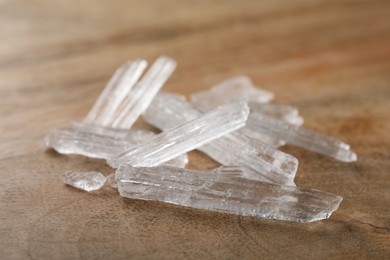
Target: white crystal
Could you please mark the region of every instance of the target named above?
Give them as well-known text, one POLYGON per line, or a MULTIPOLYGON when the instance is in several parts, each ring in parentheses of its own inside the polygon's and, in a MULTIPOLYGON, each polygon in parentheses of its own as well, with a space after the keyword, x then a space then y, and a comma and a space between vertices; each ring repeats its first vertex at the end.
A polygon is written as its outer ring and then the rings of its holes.
POLYGON ((86 191, 90 191, 100 189, 104 184, 106 180, 105 176, 99 172, 93 172, 95 171, 87 172, 77 172, 69 171, 65 173, 59 178, 66 184, 86 191))
POLYGON ((116 156, 107 161, 112 167, 116 168, 121 164, 125 163, 134 166, 155 166, 174 158, 181 154, 189 151, 240 128, 244 126, 246 122, 249 113, 249 109, 246 102, 240 101, 219 107, 192 120, 174 128, 166 131, 158 135, 150 142, 127 149, 116 156))
MULTIPOLYGON (((76 123, 72 123, 72 128, 62 128, 52 129, 46 137, 45 140, 46 146, 51 147, 61 154, 77 154, 93 158, 106 159, 122 151, 127 148, 146 142, 154 138, 156 134, 148 130, 132 128, 127 130, 123 129, 110 128, 94 125, 76 123)), ((174 158, 165 164, 180 167, 184 167, 188 162, 188 157, 186 153, 174 158)))
POLYGON ((242 178, 227 174, 217 174, 212 171, 198 171, 166 166, 143 168, 134 168, 122 164, 116 173, 116 178, 119 192, 123 197, 147 200, 155 200, 195 208, 231 213, 240 215, 298 222, 312 222, 328 218, 338 208, 343 198, 332 194, 316 190, 271 184, 242 178))
POLYGON ((204 111, 209 110, 209 104, 213 104, 213 108, 223 105, 226 103, 236 100, 243 100, 250 101, 259 102, 263 103, 268 102, 273 99, 273 93, 267 91, 259 88, 255 87, 250 79, 246 76, 235 76, 237 77, 230 78, 220 83, 205 91, 196 92, 191 95, 191 101, 195 104, 197 104, 197 107, 204 111))
MULTIPOLYGON (((298 165, 298 160, 294 157, 288 154, 282 152, 250 138, 243 134, 241 129, 231 134, 226 135, 198 148, 198 150, 202 151, 218 162, 225 165, 240 165, 244 170, 245 176, 248 178, 281 184, 294 185, 294 179, 298 165)), ((190 121, 203 113, 196 109, 181 96, 167 93, 159 93, 156 97, 148 109, 143 115, 143 119, 147 122, 164 131, 178 125, 190 121)))
POLYGON ((341 161, 348 162, 357 161, 357 155, 352 151, 350 149, 349 145, 331 137, 326 136, 315 131, 301 127, 289 124, 276 118, 259 113, 251 113, 248 120, 247 128, 272 136, 279 139, 284 140, 288 143, 302 147, 315 152, 335 158, 341 161))

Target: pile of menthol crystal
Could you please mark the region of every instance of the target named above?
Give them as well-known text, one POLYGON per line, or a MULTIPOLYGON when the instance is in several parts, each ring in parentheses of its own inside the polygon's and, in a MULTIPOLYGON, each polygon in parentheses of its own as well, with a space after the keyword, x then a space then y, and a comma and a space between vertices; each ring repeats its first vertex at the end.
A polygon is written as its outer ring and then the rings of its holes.
POLYGON ((296 187, 294 181, 299 161, 293 156, 277 149, 288 143, 346 162, 357 161, 357 156, 346 143, 302 127, 303 119, 295 107, 270 103, 273 97, 272 93, 253 86, 249 78, 241 76, 228 79, 206 91, 192 93, 190 102, 183 96, 173 93, 159 91, 174 71, 177 62, 164 56, 158 59, 142 77, 148 63, 144 60, 129 61, 117 70, 82 123, 72 123, 70 127, 51 130, 45 140, 48 146, 63 154, 77 154, 94 158, 106 159, 108 163, 116 172, 106 177, 98 172, 68 172, 60 176, 63 182, 74 187, 88 191, 100 189, 107 179, 113 188, 117 188, 121 196, 134 199, 155 200, 196 208, 256 217, 299 222, 310 222, 328 218, 339 206, 342 200, 340 196, 317 190, 296 187), (222 165, 212 170, 193 170, 185 168, 188 158, 186 153, 196 148, 222 165), (149 124, 163 131, 159 134, 132 126, 140 116, 149 124))

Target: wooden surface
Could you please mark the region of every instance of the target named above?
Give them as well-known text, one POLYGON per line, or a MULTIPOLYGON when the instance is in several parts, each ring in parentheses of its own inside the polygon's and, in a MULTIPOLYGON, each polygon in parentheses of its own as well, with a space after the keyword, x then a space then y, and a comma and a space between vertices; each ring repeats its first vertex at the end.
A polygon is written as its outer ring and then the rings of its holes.
MULTIPOLYGON (((381 259, 390 258, 390 171, 390 122, 390 1, 164 1, 97 1, 89 0, 67 1, 39 0, 12 1, 0 0, 0 11, 0 259, 123 259, 134 258, 225 259, 346 258, 381 259), (334 136, 348 142, 359 155, 359 162, 347 164, 290 146, 282 149, 300 158, 300 166, 296 181, 298 185, 336 193, 344 197, 341 206, 329 220, 308 224, 299 224, 235 216, 179 207, 160 203, 123 199, 109 187, 94 193, 86 193, 63 185, 57 177, 66 170, 101 170, 105 175, 113 171, 102 161, 76 156, 64 156, 43 148, 42 139, 50 128, 69 125, 72 120, 82 120, 115 68, 128 59, 142 57, 152 61, 163 53, 178 60, 178 69, 163 89, 184 94, 207 88, 232 75, 247 74, 258 85, 276 93, 276 102, 296 105, 304 116, 306 126, 334 136)), ((190 168, 210 168, 217 164, 198 152, 192 152, 190 168)))

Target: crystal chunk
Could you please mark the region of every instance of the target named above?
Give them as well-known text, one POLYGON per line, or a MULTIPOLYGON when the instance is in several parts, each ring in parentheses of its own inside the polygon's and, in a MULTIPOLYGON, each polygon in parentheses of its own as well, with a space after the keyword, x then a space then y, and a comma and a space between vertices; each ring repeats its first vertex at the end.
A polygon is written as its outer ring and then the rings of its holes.
POLYGON ((241 215, 297 222, 312 222, 328 218, 338 208, 343 198, 332 194, 316 190, 271 184, 223 174, 216 174, 212 171, 191 170, 166 166, 143 168, 135 168, 125 165, 121 165, 116 174, 116 178, 120 195, 124 197, 147 200, 154 200, 201 209, 231 213, 241 215))
POLYGON ((189 151, 240 128, 244 126, 246 122, 249 113, 249 109, 246 102, 241 101, 231 103, 215 109, 181 125, 166 131, 158 135, 148 143, 132 147, 115 156, 107 161, 112 167, 116 168, 121 164, 125 163, 134 166, 155 166, 171 159, 181 154, 189 151))
MULTIPOLYGON (((205 153, 218 162, 225 165, 238 165, 243 167, 244 173, 247 178, 281 184, 294 185, 294 179, 298 165, 298 160, 294 157, 288 154, 282 152, 250 138, 242 133, 242 129, 224 136, 198 148, 201 151, 205 153)), ((174 94, 166 93, 159 93, 156 97, 148 109, 143 116, 144 120, 154 126, 162 130, 166 130, 195 118, 203 113, 195 108, 182 97, 174 94)))
POLYGON ((87 172, 77 172, 69 171, 65 173, 59 178, 66 184, 86 191, 90 191, 100 189, 104 184, 106 180, 105 176, 99 172, 93 172, 95 171, 87 172))
POLYGON ((208 111, 211 103, 213 108, 214 108, 235 100, 243 100, 250 101, 259 102, 263 103, 268 102, 273 99, 273 93, 267 91, 259 88, 255 87, 249 77, 245 76, 235 76, 237 77, 230 78, 220 83, 205 91, 196 92, 191 95, 191 101, 195 104, 197 104, 197 107, 204 111, 208 111))

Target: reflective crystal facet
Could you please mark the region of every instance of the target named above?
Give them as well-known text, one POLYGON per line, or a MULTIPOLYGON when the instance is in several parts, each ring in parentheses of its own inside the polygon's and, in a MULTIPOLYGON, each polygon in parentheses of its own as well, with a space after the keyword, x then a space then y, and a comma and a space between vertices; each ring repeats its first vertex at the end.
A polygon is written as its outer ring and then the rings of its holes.
POLYGON ((235 176, 230 169, 230 174, 217 174, 213 171, 198 171, 166 166, 143 168, 135 168, 125 165, 121 165, 116 174, 116 178, 119 192, 123 197, 147 200, 156 200, 189 207, 231 213, 240 215, 298 222, 312 222, 328 218, 338 208, 343 198, 332 194, 316 190, 299 188, 290 186, 284 186, 261 182, 235 176))
MULTIPOLYGON (((242 133, 242 129, 224 136, 198 148, 201 151, 205 153, 218 162, 225 165, 238 165, 242 167, 247 178, 265 181, 279 184, 294 185, 294 179, 298 165, 298 161, 295 157, 277 150, 251 138, 242 133)), ((159 93, 156 97, 148 109, 143 115, 143 119, 149 123, 163 130, 166 130, 195 118, 203 113, 196 109, 182 97, 174 94, 164 93, 159 93)))
POLYGON ((240 128, 244 126, 246 122, 249 113, 249 109, 246 102, 240 101, 219 107, 188 122, 184 122, 179 126, 175 125, 176 127, 165 131, 157 136, 149 142, 128 149, 108 160, 108 163, 115 168, 122 164, 128 164, 134 166, 144 167, 149 166, 155 166, 174 158, 181 154, 189 151, 240 128))
POLYGON ((100 189, 104 184, 106 180, 106 177, 102 174, 98 172, 77 172, 69 171, 65 173, 59 178, 66 184, 86 191, 90 191, 100 189))

